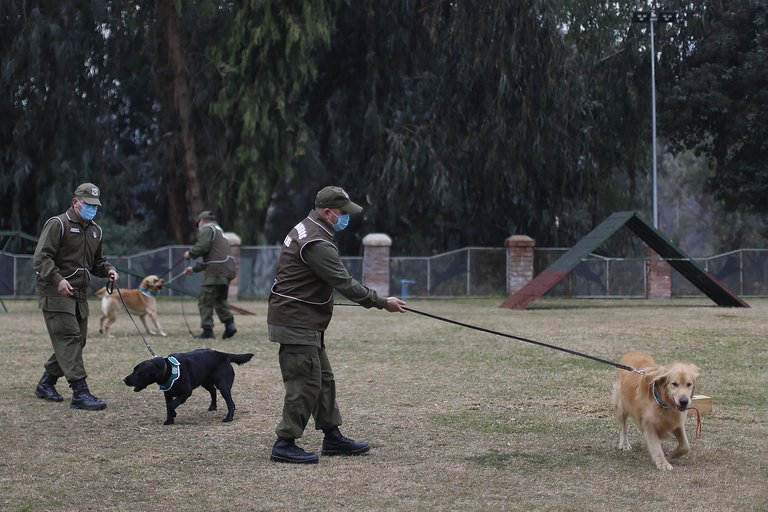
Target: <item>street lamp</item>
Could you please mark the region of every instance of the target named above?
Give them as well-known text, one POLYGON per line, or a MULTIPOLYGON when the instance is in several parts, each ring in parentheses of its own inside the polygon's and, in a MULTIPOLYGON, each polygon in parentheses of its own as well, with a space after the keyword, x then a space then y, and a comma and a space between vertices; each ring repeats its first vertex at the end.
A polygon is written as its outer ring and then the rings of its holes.
POLYGON ((672 10, 653 10, 647 11, 637 11, 633 12, 632 19, 632 23, 643 23, 649 25, 650 40, 651 74, 652 128, 652 177, 653 199, 653 222, 654 228, 658 229, 658 208, 657 185, 657 163, 656 140, 656 110, 655 87, 655 60, 654 37, 654 23, 671 23, 677 21, 677 12, 672 10))

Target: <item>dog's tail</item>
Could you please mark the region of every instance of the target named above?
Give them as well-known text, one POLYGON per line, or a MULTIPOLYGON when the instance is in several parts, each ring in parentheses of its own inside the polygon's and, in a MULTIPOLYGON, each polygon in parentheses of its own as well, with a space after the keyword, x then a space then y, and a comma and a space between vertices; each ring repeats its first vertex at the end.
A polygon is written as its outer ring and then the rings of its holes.
POLYGON ((226 354, 230 361, 235 363, 239 365, 246 363, 251 360, 254 355, 253 353, 246 353, 244 354, 226 354))
POLYGON ((106 296, 107 290, 106 292, 106 287, 102 287, 95 292, 95 295, 100 298, 102 298, 106 296))

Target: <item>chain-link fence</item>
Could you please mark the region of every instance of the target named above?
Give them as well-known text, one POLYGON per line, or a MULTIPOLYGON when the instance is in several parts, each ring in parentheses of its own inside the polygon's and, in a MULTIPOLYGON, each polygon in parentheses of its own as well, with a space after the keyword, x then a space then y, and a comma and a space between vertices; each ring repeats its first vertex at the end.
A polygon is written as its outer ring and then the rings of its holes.
MULTIPOLYGON (((469 297, 506 295, 506 249, 470 247, 429 257, 395 257, 390 260, 390 294, 411 297, 469 297)), ((570 297, 645 297, 646 258, 613 258, 592 254, 548 292, 547 296, 570 297)), ((694 259, 698 264, 740 296, 768 296, 768 249, 742 249, 706 258, 694 259)), ((187 290, 197 291, 202 280, 202 273, 180 276, 185 264, 182 257, 188 246, 167 246, 129 256, 109 257, 110 262, 140 276, 156 274, 187 290)), ((241 298, 262 298, 268 296, 273 281, 280 246, 245 246, 240 249, 239 294, 241 298)), ((35 297, 35 278, 31 256, 0 252, 0 297, 35 297)), ((534 252, 534 274, 540 273, 569 249, 565 248, 537 248, 534 252)), ((672 296, 704 296, 687 280, 673 269, 672 274, 672 296)), ((343 257, 343 262, 354 279, 362 281, 362 257, 343 257)), ((123 274, 119 285, 124 288, 138 288, 140 278, 123 274)), ((90 293, 104 285, 105 279, 93 278, 90 293)), ((177 291, 166 289, 162 295, 178 295, 177 291)))

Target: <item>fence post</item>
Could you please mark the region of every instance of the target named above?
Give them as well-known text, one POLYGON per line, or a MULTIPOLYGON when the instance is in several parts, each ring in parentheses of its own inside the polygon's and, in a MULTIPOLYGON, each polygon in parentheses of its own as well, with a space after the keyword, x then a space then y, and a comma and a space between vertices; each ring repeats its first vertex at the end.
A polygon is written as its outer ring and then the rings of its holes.
POLYGON ((229 287, 227 300, 232 301, 237 300, 239 295, 239 276, 240 264, 241 244, 242 242, 240 237, 236 233, 230 232, 225 232, 224 235, 230 245, 235 262, 236 267, 235 276, 231 281, 229 287))
POLYGON ((672 282, 671 277, 672 271, 672 267, 653 250, 649 247, 647 251, 646 270, 647 277, 646 284, 646 299, 671 299, 671 294, 672 282))
POLYGON ((387 235, 382 233, 370 233, 364 237, 362 241, 364 246, 363 263, 363 284, 376 291, 378 295, 386 297, 390 296, 390 252, 392 243, 392 239, 387 235))
POLYGON ((507 267, 506 271, 507 279, 507 295, 510 296, 515 293, 533 279, 534 275, 534 254, 535 240, 525 235, 512 235, 505 240, 507 267))

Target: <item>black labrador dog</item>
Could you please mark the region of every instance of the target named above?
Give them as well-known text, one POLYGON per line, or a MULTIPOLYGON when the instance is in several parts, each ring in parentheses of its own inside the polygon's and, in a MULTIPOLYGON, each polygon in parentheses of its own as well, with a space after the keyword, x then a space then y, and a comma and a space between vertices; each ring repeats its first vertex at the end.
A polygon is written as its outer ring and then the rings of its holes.
POLYGON ((229 411, 222 422, 232 422, 236 406, 231 397, 231 390, 235 376, 231 363, 241 365, 252 359, 254 353, 232 354, 220 352, 210 349, 200 349, 189 352, 173 354, 165 358, 157 357, 137 364, 132 373, 123 379, 124 383, 138 392, 155 383, 159 385, 159 389, 164 392, 167 411, 167 418, 163 425, 172 425, 176 416, 175 409, 186 401, 191 395, 194 389, 202 385, 211 394, 211 403, 208 410, 215 411, 217 407, 216 389, 219 390, 227 405, 229 411))

